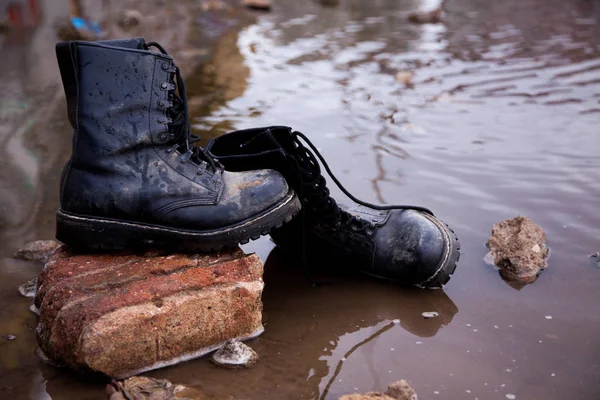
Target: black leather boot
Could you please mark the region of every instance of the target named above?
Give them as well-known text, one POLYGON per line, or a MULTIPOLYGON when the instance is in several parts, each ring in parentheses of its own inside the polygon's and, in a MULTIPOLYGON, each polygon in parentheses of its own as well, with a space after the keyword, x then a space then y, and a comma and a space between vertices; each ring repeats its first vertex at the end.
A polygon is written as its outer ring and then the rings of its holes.
POLYGON ((459 257, 459 243, 454 233, 427 209, 413 206, 377 206, 358 200, 343 187, 331 172, 324 159, 305 136, 286 127, 269 127, 232 132, 212 140, 207 145, 206 152, 231 170, 243 170, 249 168, 272 168, 281 172, 301 198, 303 208, 302 215, 287 225, 271 233, 275 242, 285 250, 299 257, 306 250, 309 256, 336 258, 340 264, 353 266, 361 272, 377 277, 401 282, 423 288, 441 288, 450 278, 456 267, 459 257), (358 204, 354 208, 340 207, 330 195, 319 165, 319 159, 334 181, 346 195, 358 204), (300 139, 310 146, 311 152, 300 139))
POLYGON ((151 245, 181 251, 210 251, 236 245, 258 237, 290 220, 300 209, 300 201, 279 172, 264 169, 230 173, 199 147, 192 145, 198 138, 191 134, 184 83, 172 59, 160 45, 139 38, 98 43, 74 41, 57 44, 56 51, 67 101, 69 119, 74 131, 72 155, 64 169, 61 181, 61 207, 57 214, 57 239, 74 247, 110 249, 151 245), (158 48, 162 53, 151 51, 149 46, 158 48))

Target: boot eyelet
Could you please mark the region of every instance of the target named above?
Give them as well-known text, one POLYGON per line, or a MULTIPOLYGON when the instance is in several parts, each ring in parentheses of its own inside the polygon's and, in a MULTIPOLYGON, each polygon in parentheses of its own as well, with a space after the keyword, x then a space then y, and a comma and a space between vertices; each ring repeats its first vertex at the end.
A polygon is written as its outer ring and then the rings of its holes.
POLYGON ((171 67, 170 66, 168 63, 163 63, 161 67, 164 71, 169 71, 171 67))
POLYGON ((160 85, 162 89, 166 89, 168 88, 168 84, 166 82, 162 82, 164 83, 160 83, 162 84, 160 85))
POLYGON ((159 134, 158 138, 161 142, 165 142, 168 138, 167 134, 163 133, 159 134))

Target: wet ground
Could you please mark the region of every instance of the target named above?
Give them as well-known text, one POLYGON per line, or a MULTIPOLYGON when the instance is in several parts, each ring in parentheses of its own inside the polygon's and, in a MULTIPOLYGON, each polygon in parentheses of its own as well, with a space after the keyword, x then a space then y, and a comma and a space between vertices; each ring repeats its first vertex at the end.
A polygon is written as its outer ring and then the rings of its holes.
MULTIPOLYGON (((325 8, 311 2, 286 2, 240 31, 223 36, 212 60, 188 79, 196 132, 207 138, 234 129, 282 123, 306 133, 320 149, 346 187, 364 200, 389 204, 410 203, 427 206, 456 230, 463 248, 460 266, 444 291, 408 290, 358 277, 326 277, 332 284, 311 288, 300 271, 288 267, 266 237, 245 247, 266 259, 265 334, 250 343, 263 359, 252 371, 224 371, 201 359, 148 374, 202 389, 210 399, 334 399, 346 392, 377 390, 400 378, 409 380, 422 399, 600 399, 600 268, 588 255, 600 251, 600 27, 600 3, 596 0, 509 0, 502 2, 447 0, 444 24, 415 26, 405 22, 409 11, 432 6, 426 2, 387 0, 370 1, 342 0, 339 7, 325 8), (529 217, 545 228, 551 252, 548 268, 535 283, 518 290, 501 279, 497 272, 483 262, 492 223, 521 214, 529 217), (409 88, 394 78, 402 70, 414 75, 409 88), (420 314, 436 310, 441 316, 425 320, 420 314)), ((35 358, 34 317, 28 310, 28 301, 18 296, 15 286, 36 275, 40 267, 8 258, 24 241, 52 237, 57 180, 70 140, 59 120, 55 126, 21 139, 16 132, 0 127, 2 207, 0 255, 0 398, 102 399, 102 383, 79 379, 68 372, 46 366, 35 358)), ((3 100, 3 119, 25 105, 12 103, 9 112, 3 100)), ((210 17, 200 21, 210 28, 210 17)))

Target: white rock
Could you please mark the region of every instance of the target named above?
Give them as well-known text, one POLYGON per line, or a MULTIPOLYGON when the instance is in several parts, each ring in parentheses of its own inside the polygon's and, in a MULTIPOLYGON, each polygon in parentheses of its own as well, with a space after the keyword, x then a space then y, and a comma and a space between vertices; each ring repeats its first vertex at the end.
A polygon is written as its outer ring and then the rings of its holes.
POLYGON ((402 83, 403 84, 408 85, 412 84, 413 76, 412 72, 408 71, 400 71, 396 74, 395 78, 398 83, 402 83))
POLYGON ((434 318, 439 316, 439 313, 434 311, 429 311, 431 312, 424 312, 423 311, 422 316, 427 319, 434 318))
POLYGON ((228 368, 248 368, 253 366, 257 363, 259 358, 256 352, 252 348, 237 340, 234 339, 229 341, 222 347, 213 354, 211 360, 216 364, 228 368))
POLYGON ((20 285, 19 284, 18 290, 21 295, 28 298, 34 298, 36 294, 36 290, 37 278, 35 278, 20 285))

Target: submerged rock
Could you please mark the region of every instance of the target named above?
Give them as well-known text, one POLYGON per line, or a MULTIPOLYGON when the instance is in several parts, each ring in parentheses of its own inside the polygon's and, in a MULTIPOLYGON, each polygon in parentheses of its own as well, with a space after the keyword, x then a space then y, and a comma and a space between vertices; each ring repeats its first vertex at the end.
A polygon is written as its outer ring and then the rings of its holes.
POLYGON ((31 280, 20 285, 19 284, 18 290, 21 295, 28 298, 34 298, 36 292, 37 278, 35 278, 31 280))
POLYGON ((388 386, 386 393, 378 392, 369 392, 365 394, 351 394, 340 397, 339 400, 418 400, 418 397, 414 389, 404 380, 400 380, 388 386))
POLYGON ((127 400, 131 399, 140 400, 200 400, 206 398, 201 392, 179 385, 174 385, 166 379, 157 379, 140 376, 136 376, 122 381, 114 381, 106 386, 107 400, 127 400))
POLYGON ((259 358, 256 352, 252 348, 237 340, 230 340, 222 347, 214 353, 211 359, 214 363, 222 367, 235 369, 240 368, 248 368, 253 366, 257 363, 259 358))
POLYGON ((118 253, 74 254, 62 246, 52 256, 39 276, 35 302, 40 314, 36 331, 38 344, 43 352, 52 362, 76 369, 96 371, 115 378, 124 378, 149 370, 176 364, 214 351, 230 339, 250 339, 263 333, 261 293, 264 285, 262 279, 263 265, 257 254, 246 255, 239 249, 200 255, 184 254, 138 254, 118 253))
POLYGON ((269 11, 271 8, 271 1, 269 0, 243 0, 242 2, 244 6, 250 9, 252 9, 264 11, 269 11))
POLYGON ((28 243, 22 248, 16 252, 13 258, 29 261, 46 262, 50 256, 60 245, 57 241, 53 240, 39 240, 28 243))
POLYGON ((526 217, 520 216, 509 220, 506 220, 494 225, 491 236, 487 243, 493 263, 500 269, 500 274, 504 279, 521 283, 530 283, 534 281, 539 273, 545 268, 549 250, 546 244, 546 235, 542 228, 526 217))
POLYGON ((434 311, 430 311, 432 312, 423 312, 422 315, 425 319, 429 319, 434 318, 439 316, 439 313, 434 311))
POLYGON ((598 264, 599 267, 600 265, 600 252, 596 252, 596 253, 590 255, 590 258, 598 264))

